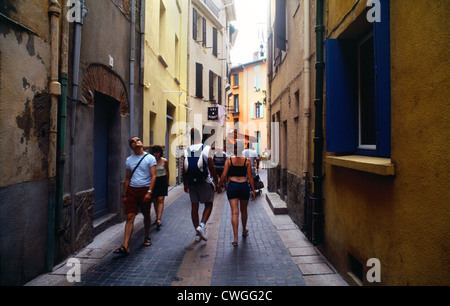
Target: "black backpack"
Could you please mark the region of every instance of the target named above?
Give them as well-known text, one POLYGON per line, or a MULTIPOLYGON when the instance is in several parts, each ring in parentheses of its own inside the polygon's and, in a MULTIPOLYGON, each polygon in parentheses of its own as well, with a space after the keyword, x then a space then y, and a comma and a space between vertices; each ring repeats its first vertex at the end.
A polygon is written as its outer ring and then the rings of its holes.
POLYGON ((208 164, 204 159, 202 153, 204 146, 203 146, 197 151, 191 151, 189 147, 187 150, 187 156, 188 166, 186 172, 186 179, 189 185, 200 184, 206 181, 208 174, 208 164), (203 164, 203 171, 199 169, 199 159, 201 159, 201 163, 203 164))

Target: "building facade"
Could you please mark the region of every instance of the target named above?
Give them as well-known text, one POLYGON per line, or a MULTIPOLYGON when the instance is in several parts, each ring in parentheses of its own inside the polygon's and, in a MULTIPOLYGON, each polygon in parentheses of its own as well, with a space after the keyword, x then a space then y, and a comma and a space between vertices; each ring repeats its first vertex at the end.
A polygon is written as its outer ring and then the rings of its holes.
POLYGON ((12 0, 2 3, 0 16, 2 31, 0 47, 1 61, 1 152, 0 219, 1 285, 20 285, 45 272, 91 242, 96 235, 110 225, 122 220, 121 194, 125 171, 125 159, 129 154, 128 140, 131 135, 141 134, 143 86, 139 82, 141 73, 139 32, 142 1, 92 0, 76 1, 70 5, 65 1, 54 0, 25 2, 12 0))
POLYGON ((159 145, 165 148, 165 155, 169 162, 170 178, 169 185, 175 185, 180 182, 180 171, 176 160, 178 145, 173 143, 180 135, 182 130, 176 127, 177 123, 186 121, 187 108, 185 104, 187 97, 187 66, 188 62, 187 51, 189 8, 190 1, 184 0, 170 1, 163 0, 159 1, 145 1, 145 40, 143 46, 145 55, 143 64, 145 68, 143 76, 144 92, 143 121, 143 133, 144 145, 150 146, 159 145))
POLYGON ((223 139, 223 131, 226 101, 228 97, 226 89, 229 89, 229 75, 230 51, 232 47, 232 41, 230 33, 230 21, 235 20, 236 15, 233 1, 209 0, 192 0, 189 11, 190 15, 188 53, 189 60, 188 71, 188 82, 189 94, 186 101, 188 126, 203 130, 203 126, 210 126, 204 133, 204 138, 213 133, 213 129, 218 131, 218 135, 223 139))
POLYGON ((450 129, 442 114, 449 111, 448 98, 449 58, 441 56, 449 52, 448 29, 440 28, 438 24, 448 22, 450 6, 443 1, 387 1, 381 0, 372 7, 358 1, 325 1, 327 27, 325 37, 326 94, 324 171, 323 190, 323 250, 348 281, 366 285, 450 285, 449 242, 444 238, 450 231, 449 190, 444 182, 449 182, 450 159, 445 149, 450 129), (368 262, 372 257, 380 261, 380 282, 370 280, 367 275, 371 267, 368 262), (411 20, 416 20, 415 26, 410 25, 411 20))
POLYGON ((248 136, 249 140, 252 144, 252 148, 257 152, 259 156, 264 156, 264 153, 268 151, 267 140, 267 119, 266 94, 267 82, 266 59, 260 59, 255 61, 237 66, 231 68, 231 89, 233 94, 229 101, 227 108, 229 116, 227 130, 227 134, 234 136, 234 129, 243 136, 248 136))
POLYGON ((281 169, 271 172, 269 188, 285 197, 291 215, 350 285, 446 285, 450 284, 449 243, 445 238, 449 232, 449 192, 445 182, 449 181, 449 158, 445 151, 450 128, 443 115, 448 112, 448 94, 449 58, 441 56, 448 53, 448 30, 438 26, 449 19, 449 5, 441 1, 372 1, 277 1, 271 5, 272 54, 269 58, 269 98, 271 120, 280 124, 281 169), (310 61, 311 74, 310 89, 313 93, 309 99, 305 99, 306 88, 302 87, 308 59, 315 60, 314 66, 310 61), (302 52, 302 46, 306 46, 308 34, 316 40, 314 52, 302 52), (304 26, 296 24, 296 17, 305 3, 310 7, 309 15, 306 10, 302 22, 304 26), (293 174, 310 183, 310 189, 293 184, 293 174), (292 102, 296 100, 297 87, 300 104, 297 127, 292 102), (300 199, 291 203, 291 186, 297 189, 300 199), (317 33, 306 31, 307 20, 316 21, 309 28, 317 33), (310 123, 304 130, 302 120, 310 123), (299 134, 300 143, 293 141, 299 134), (280 186, 275 185, 281 174, 280 186), (304 58, 303 68, 298 58, 304 58), (290 55, 300 52, 295 59, 290 55))
POLYGON ((277 193, 287 203, 291 216, 300 228, 304 228, 308 225, 307 213, 311 184, 312 162, 312 142, 311 138, 313 105, 314 79, 314 57, 315 53, 313 16, 314 10, 314 1, 271 1, 268 18, 268 55, 267 66, 268 80, 267 97, 269 138, 271 152, 268 187, 269 191, 277 193))

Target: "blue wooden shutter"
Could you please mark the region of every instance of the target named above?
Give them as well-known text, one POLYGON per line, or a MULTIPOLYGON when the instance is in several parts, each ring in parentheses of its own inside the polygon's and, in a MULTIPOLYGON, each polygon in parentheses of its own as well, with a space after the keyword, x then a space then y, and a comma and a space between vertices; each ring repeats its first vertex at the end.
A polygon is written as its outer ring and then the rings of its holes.
POLYGON ((352 152, 356 149, 357 131, 357 102, 356 98, 357 88, 357 56, 353 41, 347 40, 327 39, 325 43, 326 59, 326 147, 328 152, 352 152))
POLYGON ((390 46, 390 15, 389 0, 381 0, 381 22, 374 22, 374 47, 376 66, 376 85, 377 117, 377 155, 381 157, 390 157, 391 147, 391 91, 390 46))

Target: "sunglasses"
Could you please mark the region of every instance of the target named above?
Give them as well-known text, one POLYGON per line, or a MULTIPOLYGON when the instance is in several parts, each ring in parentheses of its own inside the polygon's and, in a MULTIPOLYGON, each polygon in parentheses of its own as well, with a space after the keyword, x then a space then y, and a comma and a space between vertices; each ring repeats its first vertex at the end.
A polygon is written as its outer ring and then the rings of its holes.
POLYGON ((131 139, 129 142, 130 147, 133 143, 140 141, 142 140, 139 138, 134 138, 136 139, 131 139))

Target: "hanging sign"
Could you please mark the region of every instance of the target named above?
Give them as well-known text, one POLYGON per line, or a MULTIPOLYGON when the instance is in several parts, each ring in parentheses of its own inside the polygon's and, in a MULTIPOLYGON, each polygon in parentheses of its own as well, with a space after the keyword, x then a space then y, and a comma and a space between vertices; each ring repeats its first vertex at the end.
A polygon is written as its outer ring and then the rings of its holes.
POLYGON ((208 107, 208 120, 218 120, 218 107, 208 107))

